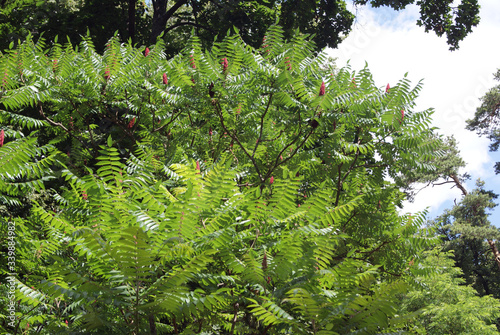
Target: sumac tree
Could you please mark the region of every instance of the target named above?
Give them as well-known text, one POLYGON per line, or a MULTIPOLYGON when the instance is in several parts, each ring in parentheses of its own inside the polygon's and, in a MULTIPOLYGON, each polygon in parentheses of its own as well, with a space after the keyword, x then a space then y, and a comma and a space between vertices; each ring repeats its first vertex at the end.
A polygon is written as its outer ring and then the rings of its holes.
POLYGON ((428 170, 439 144, 429 125, 432 111, 414 111, 414 102, 421 85, 412 86, 406 77, 385 92, 385 85, 377 86, 366 68, 356 74, 347 68, 336 71, 325 66, 326 53, 314 53, 314 44, 301 34, 285 42, 281 28, 272 26, 259 50, 246 45, 238 34, 228 36, 206 52, 194 35, 183 52, 167 60, 161 42, 142 50, 111 39, 103 55, 98 54, 88 39, 78 47, 56 45, 47 51, 42 41, 25 43, 0 57, 2 80, 0 119, 6 135, 0 166, 2 200, 22 196, 32 199, 49 187, 53 201, 32 201, 31 210, 11 219, 29 238, 18 239, 18 263, 26 270, 19 273, 18 283, 20 307, 17 330, 35 327, 39 332, 149 333, 286 334, 329 334, 389 332, 405 328, 411 318, 397 315, 397 297, 413 284, 420 253, 435 241, 422 228, 423 214, 401 215, 397 209, 405 195, 392 180, 414 169, 428 170), (37 182, 38 188, 12 191, 28 177, 37 182), (28 138, 36 149, 19 151, 28 138), (26 163, 32 168, 21 174, 26 163))

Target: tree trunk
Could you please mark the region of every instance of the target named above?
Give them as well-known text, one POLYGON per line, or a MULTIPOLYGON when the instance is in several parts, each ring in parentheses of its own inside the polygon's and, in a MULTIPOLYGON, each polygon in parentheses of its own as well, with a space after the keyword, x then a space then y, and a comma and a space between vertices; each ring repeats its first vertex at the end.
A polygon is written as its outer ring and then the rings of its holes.
POLYGON ((488 239, 487 241, 490 246, 491 250, 499 268, 500 270, 500 253, 498 250, 496 246, 495 241, 488 239))
POLYGON ((151 43, 155 43, 159 35, 165 30, 167 22, 180 7, 188 3, 188 0, 179 0, 167 11, 168 0, 152 0, 153 8, 153 15, 152 30, 150 40, 151 43))
POLYGON ((168 0, 152 0, 153 10, 152 29, 150 39, 150 43, 155 43, 157 38, 161 33, 165 29, 167 20, 166 15, 166 11, 168 0))
POLYGON ((128 36, 131 41, 133 46, 135 40, 135 22, 136 8, 136 4, 137 0, 129 0, 128 15, 128 36))
POLYGON ((155 322, 155 318, 153 314, 150 314, 149 316, 150 334, 153 335, 157 335, 157 331, 155 322))

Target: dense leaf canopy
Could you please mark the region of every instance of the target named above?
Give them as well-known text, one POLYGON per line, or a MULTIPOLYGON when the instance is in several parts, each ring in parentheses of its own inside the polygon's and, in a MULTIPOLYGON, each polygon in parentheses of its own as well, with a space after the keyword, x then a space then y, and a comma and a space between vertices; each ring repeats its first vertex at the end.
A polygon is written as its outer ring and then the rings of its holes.
MULTIPOLYGON (((0 202, 20 237, 15 240, 17 278, 18 319, 1 325, 5 331, 34 329, 45 334, 80 332, 103 334, 194 333, 217 334, 368 334, 407 331, 416 325, 414 313, 400 314, 400 297, 411 288, 423 287, 417 278, 430 272, 428 268, 419 266, 423 252, 438 241, 424 226, 424 213, 400 214, 398 206, 406 196, 393 180, 402 179, 411 171, 432 171, 441 143, 430 126, 431 110, 416 111, 414 101, 422 85, 413 86, 405 76, 389 90, 375 84, 367 67, 356 74, 348 68, 336 69, 328 65, 326 53, 316 53, 314 42, 297 33, 287 42, 282 28, 272 25, 258 50, 247 45, 238 34, 229 35, 206 51, 195 35, 180 54, 168 59, 162 40, 147 48, 137 48, 112 37, 101 56, 87 37, 76 49, 70 44, 47 47, 42 40, 35 43, 29 39, 0 57, 1 89, 0 121, 5 138, 0 149, 0 202)), ((8 251, 5 238, 1 247, 8 251)))

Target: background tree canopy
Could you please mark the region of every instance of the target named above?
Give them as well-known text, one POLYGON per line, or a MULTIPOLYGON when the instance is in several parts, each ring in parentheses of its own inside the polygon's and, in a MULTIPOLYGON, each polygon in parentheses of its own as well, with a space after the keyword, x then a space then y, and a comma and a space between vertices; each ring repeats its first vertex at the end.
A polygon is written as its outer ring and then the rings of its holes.
MULTIPOLYGON (((497 152, 500 145, 499 112, 500 114, 500 85, 497 85, 489 90, 481 99, 482 103, 475 113, 474 118, 467 121, 467 129, 475 131, 480 135, 487 135, 491 142, 490 147, 490 151, 497 152)), ((500 174, 500 162, 495 163, 495 170, 496 174, 500 174)), ((500 70, 497 70, 494 76, 496 80, 500 80, 500 70)))
MULTIPOLYGON (((254 47, 259 47, 269 25, 278 22, 283 27, 286 38, 290 38, 297 28, 304 33, 313 34, 317 49, 336 46, 350 31, 354 21, 354 15, 348 9, 344 0, 310 1, 291 0, 283 1, 271 0, 241 1, 237 0, 223 1, 203 0, 195 1, 179 0, 175 1, 161 0, 142 1, 130 0, 97 1, 93 0, 80 1, 68 0, 40 1, 36 0, 1 0, 0 5, 0 49, 5 49, 10 43, 25 38, 29 33, 36 38, 43 32, 48 41, 52 41, 57 34, 61 40, 66 40, 66 36, 76 43, 89 32, 98 51, 102 51, 107 40, 117 31, 123 41, 130 39, 141 46, 156 42, 156 38, 162 34, 166 42, 166 53, 172 56, 183 48, 193 28, 205 47, 210 47, 216 37, 220 40, 231 27, 236 27, 245 41, 254 47)), ((479 5, 477 0, 461 0, 455 8, 452 2, 407 0, 403 1, 375 0, 354 0, 353 5, 387 6, 396 10, 402 10, 409 4, 415 4, 420 7, 421 18, 416 23, 441 36, 446 35, 451 50, 458 48, 459 42, 465 38, 479 22, 479 5)))

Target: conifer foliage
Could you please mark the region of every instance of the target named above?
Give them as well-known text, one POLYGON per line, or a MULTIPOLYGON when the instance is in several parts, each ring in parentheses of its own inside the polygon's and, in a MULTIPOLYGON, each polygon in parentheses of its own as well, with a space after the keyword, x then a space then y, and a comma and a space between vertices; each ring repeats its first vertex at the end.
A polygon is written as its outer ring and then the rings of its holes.
POLYGON ((16 330, 32 327, 46 334, 81 332, 101 334, 332 334, 396 332, 407 328, 412 317, 397 313, 398 295, 405 292, 419 271, 417 265, 421 251, 435 242, 422 229, 423 215, 401 215, 396 208, 404 196, 397 185, 388 181, 409 171, 432 169, 431 161, 439 144, 429 127, 431 111, 413 111, 420 84, 413 87, 406 77, 387 91, 375 85, 368 68, 354 74, 348 67, 337 71, 325 67, 326 53, 315 54, 312 42, 298 32, 291 41, 285 41, 280 27, 271 26, 259 51, 247 46, 237 34, 229 35, 207 52, 194 35, 184 51, 168 61, 162 51, 162 42, 142 50, 111 39, 103 55, 97 53, 88 38, 78 47, 56 45, 46 51, 43 41, 25 43, 1 56, 0 71, 4 76, 1 94, 1 123, 6 135, 4 146, 0 148, 1 204, 15 207, 20 196, 33 200, 50 188, 52 202, 31 200, 31 211, 10 219, 37 231, 17 240, 19 272, 17 297, 20 307, 16 330), (36 183, 36 189, 16 186, 22 182, 36 183), (32 150, 13 150, 30 142, 32 150))

